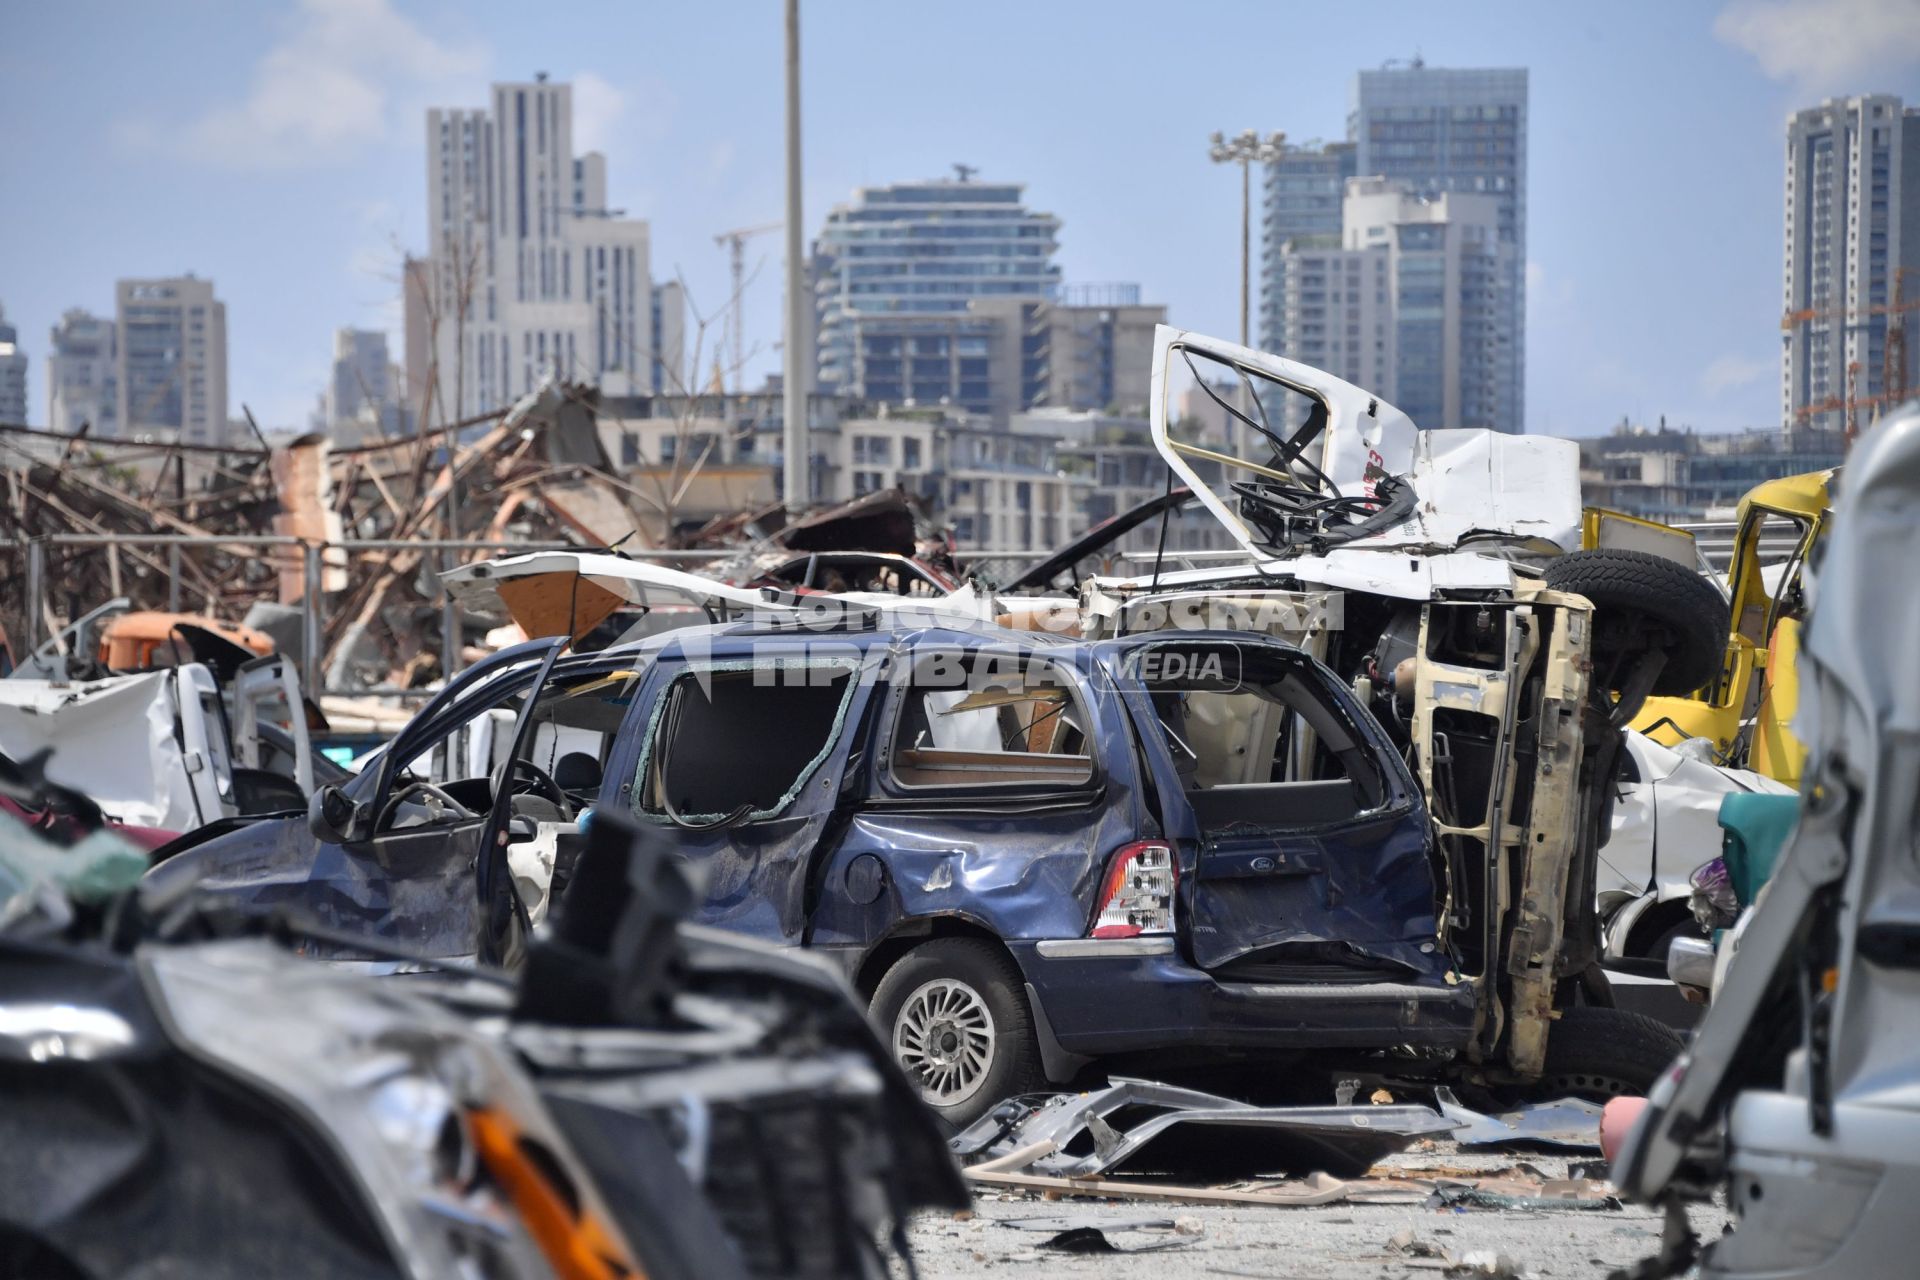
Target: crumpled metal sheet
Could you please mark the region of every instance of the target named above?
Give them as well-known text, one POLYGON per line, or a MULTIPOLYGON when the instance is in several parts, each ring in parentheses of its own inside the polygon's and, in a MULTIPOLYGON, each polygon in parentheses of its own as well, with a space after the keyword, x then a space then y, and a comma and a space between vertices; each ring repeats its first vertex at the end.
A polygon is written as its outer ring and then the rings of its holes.
POLYGON ((1215 1182, 1261 1174, 1323 1172, 1338 1177, 1360 1177, 1380 1159, 1403 1150, 1419 1138, 1444 1136, 1459 1123, 1427 1107, 1405 1105, 1262 1107, 1206 1093, 1146 1081, 1117 1078, 1109 1088, 1088 1093, 1008 1100, 951 1140, 951 1149, 964 1160, 1009 1160, 1009 1166, 1060 1177, 1090 1177, 1118 1170, 1200 1176, 1215 1182), (1031 1150, 1031 1158, 1009 1159, 1031 1150))
POLYGON ((1491 1116, 1463 1107, 1444 1085, 1434 1090, 1441 1113, 1457 1124, 1452 1138, 1462 1147, 1484 1147, 1523 1146, 1594 1152, 1602 1150, 1599 1137, 1602 1109, 1598 1104, 1575 1098, 1526 1105, 1491 1116))
MULTIPOLYGON (((285 907, 314 923, 434 957, 472 956, 479 927, 479 910, 474 888, 474 849, 481 824, 477 820, 454 828, 434 827, 384 835, 378 846, 343 846, 318 843, 308 832, 304 815, 292 818, 270 818, 241 827, 181 853, 156 866, 145 878, 145 891, 159 901, 187 891, 216 898, 247 914, 267 914, 285 907)), ((327 946, 327 958, 381 959, 380 952, 327 946)))
POLYGON ((1625 731, 1625 749, 1638 780, 1619 783, 1608 836, 1599 851, 1599 890, 1637 895, 1651 890, 1661 899, 1687 897, 1691 871, 1719 851, 1722 839, 1718 818, 1722 798, 1739 794, 1793 794, 1793 788, 1752 771, 1720 767, 1669 748, 1632 729, 1625 731))
POLYGON ((1197 963, 1210 970, 1269 952, 1278 958, 1298 951, 1297 961, 1311 954, 1331 963, 1350 954, 1353 965, 1378 965, 1378 979, 1441 984, 1452 962, 1434 942, 1438 929, 1433 907, 1436 898, 1424 811, 1411 806, 1372 823, 1316 833, 1243 823, 1205 842, 1196 876, 1192 946, 1197 963), (1263 873, 1248 869, 1258 862, 1280 869, 1263 873))
MULTIPOLYGON (((176 678, 191 667, 75 683, 13 679, 0 682, 0 751, 21 760, 48 746, 54 751, 45 769, 49 780, 87 795, 111 818, 134 825, 184 832, 222 815, 217 812, 203 813, 195 795, 188 757, 176 737, 176 678)), ((213 764, 203 758, 191 766, 197 771, 213 764)))

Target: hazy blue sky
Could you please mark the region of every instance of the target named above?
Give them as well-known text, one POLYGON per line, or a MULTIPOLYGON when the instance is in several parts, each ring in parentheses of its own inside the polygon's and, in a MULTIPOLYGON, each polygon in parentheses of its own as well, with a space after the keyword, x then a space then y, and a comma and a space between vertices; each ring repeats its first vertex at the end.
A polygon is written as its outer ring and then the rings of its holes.
MULTIPOLYGON (((1237 330, 1238 182, 1204 154, 1211 130, 1282 129, 1295 139, 1341 137, 1353 71, 1419 52, 1434 66, 1523 66, 1531 71, 1528 429, 1590 434, 1627 415, 1716 430, 1775 423, 1778 413, 1783 118, 1826 94, 1889 91, 1920 101, 1920 0, 1609 0, 1608 4, 1320 4, 1022 0, 803 0, 807 232, 856 185, 943 174, 958 160, 992 179, 1025 181, 1030 202, 1063 218, 1061 261, 1070 282, 1137 280, 1176 324, 1230 336, 1237 330)), ((724 299, 725 258, 712 233, 781 216, 781 26, 778 0, 586 4, 368 0, 169 0, 111 3, 10 4, 0 59, 0 120, 4 120, 0 299, 30 355, 31 417, 43 416, 48 327, 71 305, 110 313, 115 278, 192 272, 214 279, 229 311, 231 410, 248 402, 265 425, 302 425, 325 378, 336 326, 398 326, 396 271, 400 250, 424 248, 424 107, 483 105, 487 83, 545 72, 576 84, 576 145, 609 154, 612 204, 652 220, 655 276, 682 271, 702 306, 724 299)), ((755 242, 747 324, 763 369, 777 363, 780 237, 755 242)))

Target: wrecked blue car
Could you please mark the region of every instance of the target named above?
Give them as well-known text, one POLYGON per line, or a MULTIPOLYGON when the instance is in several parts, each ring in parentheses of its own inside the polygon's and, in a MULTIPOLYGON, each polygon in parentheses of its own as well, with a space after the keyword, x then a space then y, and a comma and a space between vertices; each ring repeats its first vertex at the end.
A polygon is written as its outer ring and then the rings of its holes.
MULTIPOLYGON (((873 614, 825 633, 787 624, 700 628, 559 661, 537 641, 457 678, 365 774, 316 797, 311 814, 256 823, 179 852, 152 875, 266 905, 301 905, 341 931, 365 930, 391 948, 511 959, 567 878, 581 817, 590 808, 626 810, 704 871, 700 922, 836 956, 928 1104, 963 1124, 1006 1096, 1070 1080, 1093 1061, 1173 1067, 1224 1059, 1277 1061, 1313 1052, 1317 1067, 1496 1081, 1500 1069, 1474 1047, 1507 1008, 1503 974, 1462 951, 1500 933, 1503 917, 1447 898, 1427 811, 1405 762, 1378 723, 1328 669, 1285 641, 1236 632, 1150 633, 1091 642, 962 622, 912 622, 873 614)), ((1547 1068, 1561 1092, 1643 1088, 1668 1055, 1634 1055, 1637 1015, 1579 1005, 1560 1012, 1547 1068)))
POLYGON ((941 628, 788 640, 745 632, 661 651, 639 699, 644 720, 607 762, 620 791, 603 799, 672 829, 678 848, 708 869, 704 922, 836 953, 927 1101, 958 1121, 1009 1095, 1069 1078, 1090 1058, 1203 1050, 1384 1049, 1413 1040, 1447 1049, 1463 1044, 1475 1018, 1473 993, 1449 982, 1450 959, 1436 944, 1436 887, 1426 815, 1409 774, 1378 727, 1324 668, 1286 643, 1222 634, 1077 643, 992 629, 941 628))
POLYGON ((1412 1042, 1448 1050, 1464 1046, 1475 1017, 1473 993, 1448 980, 1452 961, 1436 943, 1436 880, 1426 813, 1408 772, 1375 722, 1321 665, 1286 643, 1224 633, 1077 643, 992 630, 872 634, 847 657, 821 657, 818 642, 789 659, 761 642, 715 641, 710 658, 663 654, 654 671, 655 712, 635 760, 636 812, 681 826, 679 844, 711 867, 707 908, 711 922, 837 952, 927 1101, 961 1121, 1001 1097, 1070 1078, 1086 1060, 1124 1055, 1195 1059, 1212 1051, 1382 1050, 1412 1042), (754 755, 752 744, 773 724, 785 724, 799 768, 743 777, 718 765, 754 755), (787 690, 797 670, 808 674, 805 695, 787 690))

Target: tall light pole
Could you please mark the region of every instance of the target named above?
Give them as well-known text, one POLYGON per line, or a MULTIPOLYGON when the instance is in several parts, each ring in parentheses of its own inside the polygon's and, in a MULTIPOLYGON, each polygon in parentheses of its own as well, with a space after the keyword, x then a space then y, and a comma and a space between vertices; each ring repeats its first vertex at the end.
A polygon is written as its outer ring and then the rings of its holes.
POLYGON ((1263 138, 1254 130, 1249 129, 1229 140, 1220 131, 1212 134, 1210 140, 1210 159, 1217 163, 1238 163, 1242 169, 1241 301, 1240 306, 1240 345, 1250 348, 1250 168, 1253 163, 1270 163, 1278 159, 1284 150, 1285 134, 1276 131, 1263 138))
POLYGON ((797 515, 811 499, 806 364, 810 356, 805 313, 806 296, 803 292, 799 24, 798 0, 785 0, 786 113, 786 308, 783 371, 783 407, 784 490, 787 509, 797 515))

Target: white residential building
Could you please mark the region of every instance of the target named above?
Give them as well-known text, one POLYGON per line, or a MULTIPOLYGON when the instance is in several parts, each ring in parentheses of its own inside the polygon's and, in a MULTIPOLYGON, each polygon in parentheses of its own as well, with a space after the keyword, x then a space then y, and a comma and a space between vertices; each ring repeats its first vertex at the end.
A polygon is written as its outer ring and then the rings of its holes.
POLYGON ((824 449, 836 476, 843 478, 834 497, 843 499, 892 488, 904 488, 913 493, 929 493, 940 442, 940 421, 924 416, 858 417, 841 422, 837 437, 824 449))
POLYGON ((120 437, 157 437, 204 445, 223 445, 228 438, 226 318, 224 304, 215 297, 213 282, 191 276, 123 281, 117 282, 117 419, 120 437))
POLYGON ((1087 497, 1095 483, 1091 476, 1064 469, 1056 455, 1057 437, 995 428, 988 420, 962 415, 940 423, 937 486, 939 508, 952 530, 955 547, 961 551, 1051 552, 1086 528, 1087 497))
POLYGON ((1513 247, 1499 238, 1500 205, 1492 196, 1460 193, 1418 198, 1405 184, 1376 177, 1349 179, 1343 205, 1341 238, 1299 237, 1286 242, 1277 258, 1280 295, 1271 315, 1286 354, 1381 395, 1425 428, 1509 428, 1516 418, 1503 397, 1511 390, 1514 353, 1506 328, 1513 247))
POLYGON ((597 385, 605 395, 639 395, 654 390, 656 297, 649 271, 648 225, 606 209, 606 159, 597 152, 575 157, 572 148, 571 87, 539 77, 533 82, 495 84, 489 109, 428 111, 427 160, 431 286, 422 305, 429 330, 436 420, 465 417, 510 403, 548 375, 597 385))
POLYGON ((55 432, 71 435, 87 425, 96 439, 118 436, 118 346, 116 322, 112 318, 93 315, 84 309, 72 308, 51 330, 47 367, 47 426, 55 432))
POLYGON ((652 389, 655 394, 681 394, 691 392, 697 372, 688 368, 685 346, 685 297, 683 285, 677 280, 654 285, 652 292, 651 338, 655 357, 652 369, 652 389))
MULTIPOLYGON (((1168 467, 1152 440, 1148 417, 1050 410, 1015 416, 1011 429, 1015 434, 1051 441, 1051 463, 1076 484, 1078 512, 1074 535, 1167 493, 1169 485, 1168 467)), ((1167 552, 1228 550, 1233 546, 1224 528, 1210 514, 1197 507, 1171 513, 1166 517, 1164 547, 1167 552)), ((1106 554, 1153 552, 1161 543, 1162 521, 1152 520, 1134 529, 1106 554)), ((1219 466, 1205 459, 1190 460, 1205 483, 1218 484, 1219 466)), ((1218 442, 1204 426, 1196 434, 1202 439, 1218 442)), ((1115 560, 1115 572, 1127 571, 1115 560)), ((1232 403, 1233 388, 1225 397, 1232 403)), ((1053 549, 1042 543, 1037 549, 1053 549)))
POLYGON ((1782 425, 1856 430, 1889 400, 1920 393, 1920 328, 1912 311, 1893 310, 1920 302, 1920 108, 1904 108, 1898 96, 1871 95, 1832 100, 1789 117, 1786 150, 1782 425), (1895 322, 1900 322, 1899 338, 1889 341, 1895 322))

